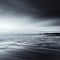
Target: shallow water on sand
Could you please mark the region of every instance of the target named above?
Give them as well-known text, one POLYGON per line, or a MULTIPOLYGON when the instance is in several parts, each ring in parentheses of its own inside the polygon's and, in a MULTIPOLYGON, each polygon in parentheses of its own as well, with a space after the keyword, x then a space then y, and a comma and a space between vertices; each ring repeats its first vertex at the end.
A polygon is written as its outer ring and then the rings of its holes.
POLYGON ((55 36, 55 37, 48 36, 36 35, 0 35, 0 60, 60 60, 60 37, 56 36, 58 37, 55 36))

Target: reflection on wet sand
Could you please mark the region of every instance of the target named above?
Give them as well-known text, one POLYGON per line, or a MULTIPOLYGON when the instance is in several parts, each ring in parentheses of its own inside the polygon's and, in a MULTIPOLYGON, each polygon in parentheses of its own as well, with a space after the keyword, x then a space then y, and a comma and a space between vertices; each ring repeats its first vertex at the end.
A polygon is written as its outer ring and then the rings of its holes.
MULTIPOLYGON (((43 38, 34 36, 33 37, 29 36, 27 38, 25 36, 24 41, 25 39, 25 37, 28 41, 29 38, 29 41, 22 42, 19 40, 18 42, 18 39, 14 40, 5 41, 1 42, 0 47, 0 52, 1 52, 0 56, 0 60, 60 60, 60 43, 59 45, 60 41, 60 37, 43 37, 45 38, 41 37, 43 38), (31 41, 30 42, 30 40, 31 40, 31 41)), ((20 38, 21 38, 21 37, 20 36, 20 38)))

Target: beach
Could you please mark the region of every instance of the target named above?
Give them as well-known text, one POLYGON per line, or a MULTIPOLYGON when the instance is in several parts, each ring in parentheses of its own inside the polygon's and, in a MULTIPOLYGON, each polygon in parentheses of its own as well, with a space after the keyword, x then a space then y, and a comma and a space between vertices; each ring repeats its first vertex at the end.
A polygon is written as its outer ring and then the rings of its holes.
POLYGON ((58 37, 45 36, 35 35, 7 35, 6 37, 6 34, 4 38, 1 37, 0 40, 0 60, 60 60, 60 43, 59 45, 60 41, 60 39, 59 41, 60 37, 56 36, 58 37))

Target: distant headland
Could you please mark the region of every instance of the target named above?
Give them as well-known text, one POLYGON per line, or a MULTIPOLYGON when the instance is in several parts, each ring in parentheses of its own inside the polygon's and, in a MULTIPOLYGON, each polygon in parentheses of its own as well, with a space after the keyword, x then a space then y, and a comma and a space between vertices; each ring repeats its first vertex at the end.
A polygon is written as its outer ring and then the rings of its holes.
POLYGON ((52 36, 60 36, 60 33, 39 33, 39 35, 43 35, 52 36))

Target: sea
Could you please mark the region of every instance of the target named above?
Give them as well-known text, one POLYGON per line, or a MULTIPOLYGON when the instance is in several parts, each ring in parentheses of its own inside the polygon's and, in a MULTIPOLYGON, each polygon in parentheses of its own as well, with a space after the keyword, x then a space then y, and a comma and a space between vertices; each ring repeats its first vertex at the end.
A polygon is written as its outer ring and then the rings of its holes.
POLYGON ((0 33, 0 60, 60 60, 60 36, 50 36, 35 34, 3 34, 1 35, 0 33))

